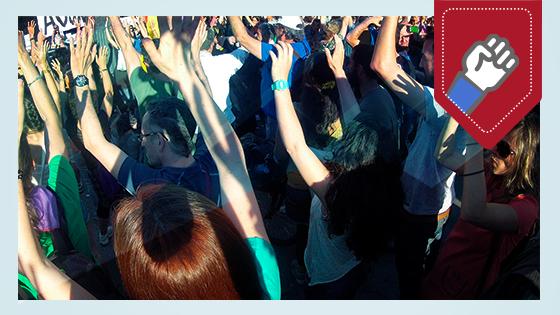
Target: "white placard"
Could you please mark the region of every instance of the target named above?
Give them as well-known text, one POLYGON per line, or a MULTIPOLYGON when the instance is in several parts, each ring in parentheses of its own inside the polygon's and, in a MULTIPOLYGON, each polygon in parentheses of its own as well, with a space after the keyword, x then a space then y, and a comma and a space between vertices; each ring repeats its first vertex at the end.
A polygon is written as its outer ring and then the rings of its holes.
POLYGON ((74 29, 75 28, 74 21, 77 18, 80 23, 80 25, 84 25, 87 21, 87 16, 37 16, 38 24, 39 29, 44 33, 46 37, 52 36, 54 28, 54 24, 58 26, 60 31, 63 32, 74 29))

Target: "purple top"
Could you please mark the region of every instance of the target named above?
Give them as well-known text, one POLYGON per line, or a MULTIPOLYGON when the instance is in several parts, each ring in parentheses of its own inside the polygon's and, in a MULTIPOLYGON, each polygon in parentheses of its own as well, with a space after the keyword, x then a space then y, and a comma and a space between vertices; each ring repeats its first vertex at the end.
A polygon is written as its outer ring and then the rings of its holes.
POLYGON ((38 218, 37 227, 40 231, 45 232, 51 231, 60 227, 58 212, 57 202, 56 198, 52 192, 45 187, 41 186, 37 186, 32 189, 30 196, 32 203, 35 209, 38 218))

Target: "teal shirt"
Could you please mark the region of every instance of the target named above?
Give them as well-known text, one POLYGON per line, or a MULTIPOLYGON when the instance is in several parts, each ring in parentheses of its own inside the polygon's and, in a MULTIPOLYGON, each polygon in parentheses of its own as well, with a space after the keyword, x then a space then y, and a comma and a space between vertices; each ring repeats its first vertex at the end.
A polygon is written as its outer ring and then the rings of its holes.
POLYGON ((279 270, 274 250, 269 242, 261 238, 254 237, 246 239, 250 249, 254 255, 257 268, 257 272, 261 286, 267 295, 265 298, 275 300, 279 300, 281 296, 281 290, 279 270))

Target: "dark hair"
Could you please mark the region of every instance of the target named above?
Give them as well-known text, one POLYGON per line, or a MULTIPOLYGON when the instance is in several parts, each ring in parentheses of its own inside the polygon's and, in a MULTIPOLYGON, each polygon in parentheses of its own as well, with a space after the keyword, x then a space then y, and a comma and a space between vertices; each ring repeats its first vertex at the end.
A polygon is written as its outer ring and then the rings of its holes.
POLYGON ((172 184, 159 184, 140 187, 136 197, 122 200, 117 207, 115 222, 115 236, 114 243, 118 264, 126 290, 133 299, 262 299, 263 291, 259 283, 255 261, 246 242, 241 236, 224 212, 211 201, 202 195, 172 184))
POLYGON ((166 98, 156 98, 150 101, 147 107, 147 114, 149 114, 149 124, 154 125, 162 129, 163 132, 169 141, 170 149, 176 154, 187 157, 191 156, 193 146, 185 118, 186 117, 192 117, 191 112, 185 113, 187 109, 185 102, 173 97, 166 98))
POLYGON ((381 158, 377 158, 377 149, 378 137, 376 132, 371 126, 371 121, 376 118, 370 113, 361 113, 347 128, 342 138, 337 144, 333 153, 333 158, 329 167, 335 178, 325 194, 326 207, 328 211, 328 230, 331 235, 339 235, 346 234, 346 243, 358 259, 372 259, 378 256, 381 251, 386 248, 390 233, 394 215, 401 204, 402 196, 398 173, 394 166, 386 164, 381 158))
POLYGON ((315 145, 321 148, 326 146, 331 139, 330 134, 330 127, 339 117, 338 107, 339 102, 339 98, 334 76, 332 72, 329 68, 325 53, 320 51, 314 53, 306 59, 304 67, 304 85, 301 94, 301 111, 298 113, 303 116, 301 120, 305 135, 312 145, 315 145))
POLYGON ((537 114, 529 114, 510 131, 512 142, 510 144, 515 153, 513 160, 513 170, 504 175, 504 184, 507 192, 512 195, 524 193, 529 193, 538 197, 539 193, 538 179, 540 157, 539 156, 540 147, 539 124, 539 118, 537 114))
POLYGON ((258 29, 260 30, 262 37, 262 42, 264 42, 268 43, 271 37, 273 38, 275 34, 274 31, 274 29, 272 25, 268 23, 261 23, 258 25, 258 29))
POLYGON ((33 183, 32 185, 31 180, 33 169, 32 160, 30 147, 27 140, 26 134, 25 133, 21 136, 20 140, 18 156, 18 169, 23 172, 22 177, 22 181, 25 198, 27 209, 27 213, 30 220, 32 228, 37 231, 38 221, 38 216, 30 196, 33 188, 33 183))
POLYGON ((28 93, 26 93, 23 100, 24 102, 25 113, 24 120, 24 126, 25 130, 32 132, 39 132, 44 130, 44 122, 39 113, 32 99, 28 93))
POLYGON ((378 82, 382 82, 377 74, 378 73, 371 69, 370 65, 374 50, 374 47, 370 45, 360 44, 353 48, 352 55, 351 57, 354 64, 354 66, 360 66, 363 70, 367 77, 374 79, 378 82))

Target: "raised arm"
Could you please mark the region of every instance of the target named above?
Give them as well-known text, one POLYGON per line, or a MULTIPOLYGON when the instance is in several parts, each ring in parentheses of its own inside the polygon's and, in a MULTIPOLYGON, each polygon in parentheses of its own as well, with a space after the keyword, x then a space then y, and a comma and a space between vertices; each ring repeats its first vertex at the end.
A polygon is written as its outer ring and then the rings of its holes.
POLYGON ((91 299, 96 299, 91 294, 67 276, 56 266, 48 259, 44 256, 33 231, 28 215, 22 180, 18 178, 18 268, 31 282, 43 299, 50 300, 91 299))
MULTIPOLYGON (((94 108, 91 93, 87 84, 82 86, 76 85, 75 90, 77 101, 76 105, 85 146, 91 153, 114 177, 118 177, 119 170, 127 155, 116 146, 111 143, 105 138, 96 112, 94 108)), ((71 70, 74 78, 83 78, 92 64, 95 53, 92 49, 93 41, 93 33, 90 24, 82 29, 81 35, 76 37, 76 46, 71 40, 70 47, 71 70)))
POLYGON ((113 86, 110 74, 107 68, 108 59, 109 51, 108 47, 104 46, 99 48, 98 54, 96 56, 95 60, 98 66, 102 82, 104 92, 103 103, 103 107, 109 118, 110 118, 112 114, 113 104, 113 99, 114 93, 113 86))
POLYGON ((393 90, 400 100, 420 113, 424 113, 425 102, 424 93, 424 87, 415 80, 407 75, 397 63, 396 40, 396 32, 398 16, 386 16, 383 20, 375 46, 374 52, 370 66, 375 71, 380 75, 387 84, 391 90, 393 90))
POLYGON ((56 74, 57 87, 60 94, 66 94, 65 80, 59 60, 55 58, 51 62, 51 68, 56 74))
POLYGON ((58 115, 61 115, 62 111, 61 99, 59 93, 58 87, 55 81, 48 63, 47 58, 47 53, 50 47, 49 43, 43 42, 39 42, 36 50, 37 54, 36 58, 37 62, 37 65, 41 71, 44 77, 50 94, 56 106, 58 115))
POLYGON ((344 58, 344 49, 342 40, 337 36, 335 36, 335 41, 336 45, 332 56, 329 49, 325 48, 324 49, 330 69, 332 70, 335 77, 339 94, 342 111, 343 120, 345 124, 350 123, 360 112, 360 108, 343 68, 344 58))
MULTIPOLYGON (((329 171, 315 155, 306 144, 304 134, 293 105, 289 89, 286 88, 281 90, 277 89, 274 92, 279 129, 282 140, 286 149, 306 183, 323 202, 328 188, 331 181, 331 177, 329 171)), ((275 45, 278 55, 277 57, 271 50, 270 55, 272 62, 272 66, 271 73, 273 82, 283 81, 287 87, 287 79, 291 67, 293 55, 293 48, 289 45, 282 42, 275 45)))
POLYGON ((352 22, 352 17, 350 16, 344 16, 342 19, 341 30, 340 28, 339 35, 343 38, 345 38, 347 34, 348 30, 349 27, 352 22))
POLYGON ((516 212, 512 207, 506 204, 494 203, 487 203, 486 198, 487 190, 485 177, 482 147, 469 136, 465 135, 465 139, 459 139, 458 131, 459 125, 454 119, 450 117, 442 131, 436 149, 435 155, 439 162, 449 168, 459 173, 463 181, 463 194, 461 200, 461 217, 465 220, 480 227, 492 230, 511 232, 518 230, 518 224, 516 212))
MULTIPOLYGON (((247 171, 242 147, 238 138, 224 115, 215 103, 196 74, 194 62, 188 42, 188 36, 181 35, 182 24, 181 17, 173 17, 172 22, 174 32, 170 30, 169 24, 158 21, 161 35, 159 51, 165 64, 157 65, 159 69, 166 69, 166 75, 177 82, 188 106, 199 127, 205 142, 216 164, 219 174, 223 209, 244 238, 258 237, 268 240, 257 201, 247 171)), ((200 21, 191 44, 199 45, 203 42, 196 36, 204 36, 205 23, 200 21)), ((195 47, 194 51, 200 49, 195 47)))
POLYGON ((67 155, 65 144, 63 137, 61 120, 53 100, 44 81, 35 67, 23 43, 23 33, 18 31, 18 63, 23 73, 38 111, 45 122, 49 137, 49 160, 58 155, 67 155))
POLYGON ((131 39, 128 33, 124 29, 118 16, 114 16, 109 17, 111 23, 111 27, 116 38, 116 40, 124 56, 127 69, 127 72, 129 79, 134 71, 134 70, 141 67, 141 63, 138 55, 136 51, 133 46, 131 39))
POLYGON ((228 20, 231 25, 234 35, 241 45, 246 48, 249 52, 260 60, 262 60, 261 46, 261 42, 255 38, 250 35, 247 31, 244 24, 239 16, 228 16, 228 20))
POLYGON ((351 31, 346 35, 346 40, 350 45, 350 46, 354 47, 360 44, 360 42, 359 38, 364 31, 368 30, 369 25, 372 24, 379 26, 380 18, 379 16, 370 16, 363 21, 359 24, 351 31))

